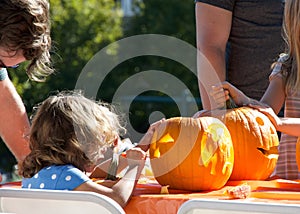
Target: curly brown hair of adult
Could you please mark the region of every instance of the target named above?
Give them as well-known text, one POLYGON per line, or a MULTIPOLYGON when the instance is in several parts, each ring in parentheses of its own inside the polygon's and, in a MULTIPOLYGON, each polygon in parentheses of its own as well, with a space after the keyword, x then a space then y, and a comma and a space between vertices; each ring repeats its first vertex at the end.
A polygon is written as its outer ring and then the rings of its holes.
POLYGON ((126 130, 120 125, 119 116, 102 103, 85 98, 80 92, 61 92, 57 95, 51 96, 38 106, 32 121, 30 136, 30 145, 31 153, 28 155, 20 166, 20 174, 24 177, 32 177, 43 168, 52 165, 60 165, 71 164, 84 172, 87 167, 97 165, 97 160, 101 159, 103 148, 110 147, 118 135, 126 130))
POLYGON ((48 0, 0 0, 0 46, 5 48, 9 51, 23 50, 24 57, 30 61, 26 72, 30 79, 37 81, 44 81, 46 77, 55 71, 51 66, 51 59, 50 55, 51 43, 50 31, 51 25, 49 12, 49 4, 48 0))

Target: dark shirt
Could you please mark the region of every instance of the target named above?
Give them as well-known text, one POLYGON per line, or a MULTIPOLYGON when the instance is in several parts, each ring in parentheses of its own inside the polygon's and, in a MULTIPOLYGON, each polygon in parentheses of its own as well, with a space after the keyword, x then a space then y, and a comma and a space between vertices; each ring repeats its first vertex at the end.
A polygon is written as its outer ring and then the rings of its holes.
POLYGON ((196 1, 205 3, 231 11, 233 16, 232 19, 232 26, 226 50, 227 75, 227 80, 241 90, 247 95, 255 99, 260 99, 264 93, 269 83, 268 79, 271 72, 271 64, 276 61, 280 53, 284 52, 284 43, 282 37, 282 22, 284 7, 284 0, 196 0, 196 1))

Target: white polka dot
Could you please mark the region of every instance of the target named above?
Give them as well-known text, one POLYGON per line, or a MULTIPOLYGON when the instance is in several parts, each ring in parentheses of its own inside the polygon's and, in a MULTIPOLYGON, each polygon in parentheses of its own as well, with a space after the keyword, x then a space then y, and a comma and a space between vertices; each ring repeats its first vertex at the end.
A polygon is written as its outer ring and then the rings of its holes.
POLYGON ((68 181, 70 181, 72 177, 69 175, 67 176, 66 176, 65 180, 68 181))
POLYGON ((39 176, 38 172, 37 174, 34 175, 34 178, 38 178, 39 176))
POLYGON ((52 180, 55 180, 57 176, 58 175, 54 174, 51 176, 52 180))
POLYGON ((32 184, 30 183, 28 186, 29 190, 30 189, 32 184))
POLYGON ((51 169, 51 166, 50 166, 46 168, 47 170, 51 169))
POLYGON ((40 186, 41 189, 43 189, 45 185, 43 184, 45 183, 41 183, 40 186))

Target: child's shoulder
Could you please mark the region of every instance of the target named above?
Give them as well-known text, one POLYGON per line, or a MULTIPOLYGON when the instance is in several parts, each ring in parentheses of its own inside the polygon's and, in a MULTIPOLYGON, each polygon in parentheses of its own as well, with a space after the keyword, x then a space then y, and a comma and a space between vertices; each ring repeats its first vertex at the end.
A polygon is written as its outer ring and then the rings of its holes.
POLYGON ((52 165, 44 168, 31 178, 23 179, 22 182, 22 187, 25 188, 44 189, 67 190, 72 190, 78 186, 79 185, 91 179, 83 172, 74 166, 69 164, 67 165, 52 165))
POLYGON ((61 177, 61 179, 70 180, 75 178, 80 178, 84 180, 87 178, 87 177, 84 172, 81 171, 81 170, 70 164, 65 164, 67 165, 54 165, 47 167, 43 168, 42 170, 48 174, 52 174, 51 177, 61 177))
POLYGON ((53 173, 60 173, 68 171, 76 170, 76 171, 80 169, 78 169, 72 165, 71 164, 67 164, 65 165, 53 165, 45 167, 42 169, 41 169, 39 173, 41 174, 42 173, 48 173, 46 174, 53 173))

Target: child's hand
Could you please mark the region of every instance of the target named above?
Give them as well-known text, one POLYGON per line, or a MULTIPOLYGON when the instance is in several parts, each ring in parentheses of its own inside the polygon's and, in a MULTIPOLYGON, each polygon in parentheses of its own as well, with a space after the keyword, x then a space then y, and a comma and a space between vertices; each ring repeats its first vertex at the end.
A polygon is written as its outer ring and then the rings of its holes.
POLYGON ((146 154, 141 148, 137 147, 134 147, 126 151, 126 155, 127 161, 129 166, 134 166, 144 164, 146 158, 146 154))
POLYGON ((147 151, 149 149, 153 135, 157 127, 164 121, 166 120, 164 119, 162 119, 152 124, 151 125, 148 130, 140 141, 138 145, 136 146, 142 149, 143 151, 147 151))

